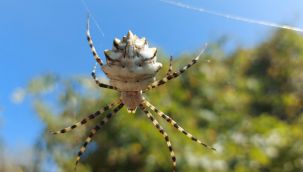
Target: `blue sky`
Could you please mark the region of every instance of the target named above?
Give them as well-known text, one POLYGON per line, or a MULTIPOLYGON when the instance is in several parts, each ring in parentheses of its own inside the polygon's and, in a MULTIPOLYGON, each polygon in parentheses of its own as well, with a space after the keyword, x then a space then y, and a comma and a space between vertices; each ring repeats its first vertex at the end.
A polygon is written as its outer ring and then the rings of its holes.
MULTIPOLYGON (((29 0, 25 1, 17 0, 0 0, 0 43, 1 47, 0 54, 1 61, 0 66, 0 135, 8 149, 30 147, 38 137, 44 126, 34 112, 29 97, 20 103, 14 103, 11 98, 13 93, 19 88, 25 87, 30 79, 51 72, 65 77, 77 75, 81 75, 89 77, 94 61, 87 44, 85 36, 85 26, 87 13, 81 0, 29 0)), ((123 1, 114 0, 110 1, 92 0, 86 0, 88 7, 104 32, 104 36, 100 33, 95 24, 91 21, 91 31, 96 47, 101 55, 104 49, 110 48, 114 37, 122 37, 129 30, 140 36, 145 36, 151 44, 160 48, 167 54, 176 56, 186 52, 195 51, 206 42, 211 42, 225 35, 229 37, 228 44, 232 47, 242 46, 250 47, 263 40, 272 32, 273 28, 229 20, 172 6, 162 3, 158 0, 133 0, 123 1)), ((303 0, 283 1, 270 0, 264 1, 259 0, 251 1, 236 0, 232 1, 212 0, 183 0, 182 2, 207 9, 249 18, 284 24, 288 24, 303 28, 303 0)))

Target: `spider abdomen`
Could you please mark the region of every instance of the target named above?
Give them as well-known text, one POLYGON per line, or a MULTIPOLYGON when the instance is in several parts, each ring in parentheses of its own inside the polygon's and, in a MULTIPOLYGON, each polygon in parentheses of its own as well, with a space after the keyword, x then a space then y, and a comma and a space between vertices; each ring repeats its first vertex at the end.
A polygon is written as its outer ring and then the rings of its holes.
POLYGON ((115 37, 112 50, 105 50, 104 53, 106 57, 107 63, 101 67, 105 73, 110 80, 111 85, 115 87, 120 91, 140 91, 145 89, 150 84, 155 80, 155 76, 162 66, 162 64, 158 62, 156 56, 157 52, 157 48, 150 48, 145 38, 139 38, 130 31, 126 34, 121 41, 115 37))

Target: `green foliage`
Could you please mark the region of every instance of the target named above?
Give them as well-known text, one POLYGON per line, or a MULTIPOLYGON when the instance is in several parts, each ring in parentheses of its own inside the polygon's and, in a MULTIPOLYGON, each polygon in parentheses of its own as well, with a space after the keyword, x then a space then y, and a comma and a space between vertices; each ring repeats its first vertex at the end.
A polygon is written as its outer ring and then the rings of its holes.
MULTIPOLYGON (((194 135, 217 148, 216 152, 210 151, 191 141, 164 121, 158 118, 171 137, 177 157, 178 171, 234 171, 238 172, 247 171, 287 171, 292 172, 303 171, 303 90, 303 38, 296 33, 279 30, 270 38, 256 48, 248 50, 240 48, 227 58, 217 58, 211 55, 206 55, 193 67, 180 78, 171 81, 167 84, 147 93, 146 97, 150 102, 173 118, 182 126, 194 135)), ((37 112, 45 124, 46 128, 41 140, 46 146, 42 150, 52 157, 58 166, 60 171, 73 171, 76 153, 86 137, 89 130, 97 123, 98 119, 88 125, 66 134, 53 136, 47 131, 59 129, 67 126, 118 98, 118 94, 110 90, 99 89, 89 78, 58 79, 58 77, 49 75, 32 81, 28 89, 34 96, 34 105, 37 112), (46 88, 57 88, 51 94, 55 96, 56 104, 47 103, 44 93, 46 88)), ((125 109, 120 112, 98 133, 82 158, 77 171, 81 172, 100 171, 171 171, 171 163, 165 141, 142 112, 138 111, 135 115, 126 113, 125 109)), ((187 63, 193 55, 185 55, 174 61, 174 69, 187 63)), ((164 76, 167 68, 163 68, 160 76, 164 76)))

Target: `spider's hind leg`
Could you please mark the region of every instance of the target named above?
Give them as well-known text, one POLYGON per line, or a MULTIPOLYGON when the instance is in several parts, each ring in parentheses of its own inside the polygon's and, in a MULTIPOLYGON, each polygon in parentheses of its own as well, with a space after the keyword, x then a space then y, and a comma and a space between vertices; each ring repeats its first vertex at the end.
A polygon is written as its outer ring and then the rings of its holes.
POLYGON ((185 66, 179 70, 175 72, 173 72, 169 74, 165 77, 160 80, 158 80, 149 85, 144 91, 145 92, 149 90, 160 86, 161 85, 165 84, 166 83, 170 80, 176 78, 186 71, 192 66, 195 64, 196 64, 200 57, 204 52, 207 46, 206 44, 203 49, 202 49, 198 55, 198 56, 193 59, 192 60, 192 61, 185 66))
POLYGON ((95 59, 101 67, 102 65, 103 67, 103 62, 99 56, 94 46, 90 33, 90 26, 89 17, 88 15, 87 22, 87 27, 86 34, 88 43, 92 53, 95 59))
POLYGON ((167 76, 172 74, 173 67, 172 69, 172 62, 173 58, 174 57, 170 56, 169 68, 166 75, 167 76))
POLYGON ((153 124, 158 130, 161 133, 165 140, 168 148, 169 149, 171 158, 173 162, 173 171, 175 172, 176 170, 176 159, 175 154, 174 152, 169 138, 168 135, 160 125, 158 122, 153 116, 146 108, 146 107, 143 102, 143 104, 140 104, 140 108, 147 116, 153 124))
POLYGON ((120 104, 120 100, 115 102, 114 102, 108 105, 107 105, 101 109, 96 112, 91 114, 84 118, 80 121, 70 126, 57 131, 51 131, 52 134, 59 134, 68 132, 80 126, 85 124, 90 120, 94 119, 99 115, 112 108, 118 104, 118 101, 120 104))
POLYGON ((145 106, 149 107, 149 108, 160 116, 177 129, 177 130, 185 135, 193 141, 194 141, 202 145, 207 148, 212 150, 216 150, 216 149, 212 147, 201 141, 188 132, 180 126, 177 123, 177 122, 172 119, 172 118, 165 114, 147 101, 145 100, 144 102, 145 106))
POLYGON ((94 67, 92 71, 91 75, 93 78, 95 82, 98 86, 102 88, 106 88, 110 89, 117 90, 117 88, 113 86, 106 84, 103 83, 98 80, 96 76, 96 65, 94 65, 94 67))
POLYGON ((125 104, 121 103, 115 108, 114 108, 112 112, 107 114, 101 121, 101 122, 92 129, 91 129, 90 133, 86 139, 84 143, 80 149, 77 155, 75 165, 75 170, 76 168, 78 163, 79 163, 81 156, 85 151, 87 146, 92 140, 93 136, 95 135, 97 131, 101 129, 101 127, 102 127, 108 122, 111 117, 119 111, 124 105, 125 104))

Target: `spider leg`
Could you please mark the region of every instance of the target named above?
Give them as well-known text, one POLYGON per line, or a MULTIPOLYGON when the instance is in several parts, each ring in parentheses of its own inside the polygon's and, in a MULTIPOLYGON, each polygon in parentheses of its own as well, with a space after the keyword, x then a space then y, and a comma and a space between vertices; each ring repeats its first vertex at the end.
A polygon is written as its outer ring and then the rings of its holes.
POLYGON ((91 114, 84 118, 80 121, 70 126, 57 131, 51 131, 52 134, 59 134, 68 132, 80 126, 85 124, 90 120, 94 119, 95 118, 99 115, 112 108, 117 105, 117 104, 121 102, 120 100, 115 102, 114 102, 108 105, 107 105, 101 109, 96 112, 91 114))
POLYGON ((91 129, 90 133, 86 139, 84 143, 80 149, 77 155, 75 165, 75 170, 76 168, 78 163, 79 163, 81 156, 85 151, 87 146, 92 140, 93 136, 95 135, 97 131, 101 129, 101 127, 102 127, 108 122, 110 118, 120 110, 124 105, 125 104, 121 103, 116 107, 114 108, 112 112, 107 114, 101 121, 101 122, 92 129, 91 129))
POLYGON ((160 116, 177 129, 177 130, 185 135, 193 141, 194 141, 202 145, 207 148, 212 150, 216 150, 216 149, 206 144, 201 141, 185 130, 180 126, 177 123, 177 122, 172 119, 172 118, 165 114, 147 101, 145 100, 144 102, 145 106, 149 107, 149 108, 160 116))
POLYGON ((103 83, 99 81, 96 77, 96 65, 95 65, 91 74, 91 75, 93 78, 95 82, 98 86, 102 88, 106 88, 110 89, 117 90, 117 88, 113 86, 106 84, 103 83))
POLYGON ((147 87, 148 88, 144 90, 144 92, 157 87, 164 84, 170 80, 175 78, 179 76, 186 71, 192 66, 195 64, 196 64, 200 57, 203 53, 205 50, 207 46, 206 44, 203 49, 200 52, 198 56, 193 59, 192 60, 192 61, 185 66, 179 70, 177 71, 167 75, 167 76, 160 80, 158 80, 154 82, 147 87))
POLYGON ((166 75, 167 76, 172 74, 172 62, 173 58, 174 57, 170 56, 170 60, 169 67, 168 71, 166 75))
POLYGON ((173 162, 173 171, 175 172, 176 170, 176 159, 175 154, 172 147, 170 140, 167 134, 150 112, 147 110, 145 105, 144 104, 140 104, 140 108, 147 116, 153 124, 158 130, 161 133, 165 140, 168 148, 169 149, 171 158, 173 162))
POLYGON ((92 53, 95 59, 99 64, 101 66, 103 66, 103 62, 100 58, 93 44, 93 43, 90 33, 90 29, 89 25, 90 27, 89 18, 88 16, 87 23, 87 29, 86 34, 88 43, 92 53))

